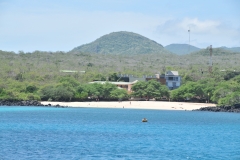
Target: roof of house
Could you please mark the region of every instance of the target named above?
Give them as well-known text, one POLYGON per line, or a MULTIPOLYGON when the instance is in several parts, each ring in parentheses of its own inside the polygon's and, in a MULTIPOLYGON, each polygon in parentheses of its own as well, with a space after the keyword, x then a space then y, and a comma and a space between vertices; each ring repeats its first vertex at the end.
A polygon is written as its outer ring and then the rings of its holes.
POLYGON ((131 82, 116 82, 104 81, 100 81, 88 82, 91 83, 97 83, 104 84, 108 82, 109 83, 117 85, 123 85, 136 84, 134 83, 138 82, 138 80, 131 82))
POLYGON ((178 74, 179 76, 178 71, 168 71, 167 70, 166 75, 170 76, 168 75, 172 76, 175 75, 173 76, 178 76, 178 74))
POLYGON ((81 71, 69 70, 60 70, 60 72, 70 73, 74 73, 78 72, 85 73, 85 71, 81 71))

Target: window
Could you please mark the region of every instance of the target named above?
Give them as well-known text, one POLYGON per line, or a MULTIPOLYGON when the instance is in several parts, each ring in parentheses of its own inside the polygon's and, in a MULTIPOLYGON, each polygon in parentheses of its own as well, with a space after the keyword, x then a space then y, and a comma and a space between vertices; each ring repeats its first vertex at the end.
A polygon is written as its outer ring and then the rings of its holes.
POLYGON ((178 81, 178 77, 168 77, 168 81, 178 81))

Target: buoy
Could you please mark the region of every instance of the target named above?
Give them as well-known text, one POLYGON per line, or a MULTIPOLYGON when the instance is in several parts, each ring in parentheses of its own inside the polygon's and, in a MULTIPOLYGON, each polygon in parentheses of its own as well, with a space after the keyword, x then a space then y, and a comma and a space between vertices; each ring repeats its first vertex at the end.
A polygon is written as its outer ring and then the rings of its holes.
POLYGON ((145 117, 144 119, 143 117, 142 122, 147 122, 148 121, 145 117))

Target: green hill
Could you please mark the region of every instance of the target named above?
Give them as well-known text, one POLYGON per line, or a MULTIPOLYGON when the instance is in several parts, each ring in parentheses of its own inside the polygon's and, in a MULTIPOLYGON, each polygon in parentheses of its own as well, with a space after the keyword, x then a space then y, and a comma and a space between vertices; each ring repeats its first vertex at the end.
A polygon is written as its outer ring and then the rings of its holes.
POLYGON ((198 51, 201 49, 194 46, 186 44, 171 44, 166 46, 165 45, 165 49, 171 52, 179 55, 188 54, 192 52, 198 51))
POLYGON ((118 32, 114 32, 103 36, 99 38, 93 42, 88 44, 82 45, 73 49, 71 52, 79 52, 92 53, 113 54, 143 54, 160 53, 165 52, 163 53, 168 53, 168 52, 164 50, 164 47, 156 42, 138 34, 130 32, 122 31, 118 32))

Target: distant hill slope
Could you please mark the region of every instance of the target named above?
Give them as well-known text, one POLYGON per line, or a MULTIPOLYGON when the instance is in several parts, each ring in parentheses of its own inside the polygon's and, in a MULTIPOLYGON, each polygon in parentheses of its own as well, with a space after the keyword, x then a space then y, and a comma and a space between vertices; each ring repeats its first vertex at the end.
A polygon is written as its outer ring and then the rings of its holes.
POLYGON ((220 47, 220 48, 234 52, 240 52, 240 47, 234 47, 230 48, 223 46, 225 47, 220 47))
POLYGON ((179 55, 188 54, 192 52, 195 52, 200 50, 201 49, 194 46, 186 44, 171 44, 166 46, 165 45, 165 49, 171 52, 179 55))
POLYGON ((93 42, 88 44, 82 45, 73 49, 72 52, 78 51, 90 53, 94 53, 113 54, 143 54, 160 53, 165 52, 163 53, 168 53, 168 51, 165 51, 163 46, 154 41, 135 33, 123 31, 119 31, 121 32, 114 32, 103 36, 99 38, 93 42))
MULTIPOLYGON (((227 50, 224 48, 213 48, 212 51, 212 55, 214 56, 229 55, 234 55, 239 54, 240 56, 240 52, 230 51, 232 50, 227 50)), ((204 55, 208 56, 210 55, 210 51, 207 49, 202 49, 200 50, 192 53, 190 54, 197 55, 204 55)))

